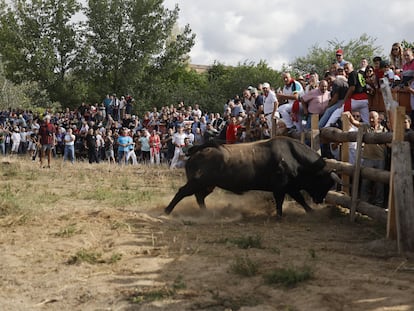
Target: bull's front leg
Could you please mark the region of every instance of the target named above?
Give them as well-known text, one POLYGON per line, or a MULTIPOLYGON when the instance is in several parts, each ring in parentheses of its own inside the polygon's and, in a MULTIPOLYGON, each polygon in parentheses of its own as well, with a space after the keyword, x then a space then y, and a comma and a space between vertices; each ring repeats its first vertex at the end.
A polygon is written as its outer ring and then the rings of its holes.
POLYGON ((276 209, 277 217, 282 217, 282 208, 285 196, 285 193, 273 192, 273 194, 275 201, 276 205, 276 209))
POLYGON ((192 187, 188 181, 183 187, 181 187, 172 200, 169 204, 165 209, 165 213, 168 214, 170 214, 176 205, 185 197, 195 194, 195 190, 193 186, 192 187))
POLYGON ((307 213, 312 212, 313 210, 306 202, 303 196, 300 192, 301 191, 296 190, 288 193, 291 197, 303 207, 307 213))
POLYGON ((200 191, 199 191, 195 193, 196 199, 198 204, 201 209, 205 209, 206 207, 205 202, 205 198, 213 191, 214 187, 210 187, 200 191))

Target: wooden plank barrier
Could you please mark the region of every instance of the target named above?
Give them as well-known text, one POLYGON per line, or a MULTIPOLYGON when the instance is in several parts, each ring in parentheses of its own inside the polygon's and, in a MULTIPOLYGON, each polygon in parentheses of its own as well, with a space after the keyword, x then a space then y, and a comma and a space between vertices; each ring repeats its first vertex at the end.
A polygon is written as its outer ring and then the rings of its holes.
POLYGON ((349 160, 346 142, 357 141, 356 165, 330 159, 325 160, 329 169, 334 169, 343 176, 353 176, 352 195, 330 191, 326 197, 326 202, 340 205, 350 210, 350 217, 353 222, 355 218, 355 212, 359 212, 379 221, 387 223, 387 238, 396 239, 399 252, 406 251, 414 251, 414 193, 413 182, 414 170, 411 166, 410 142, 414 142, 414 135, 406 134, 404 129, 405 107, 399 106, 392 112, 393 118, 393 133, 366 133, 366 127, 362 127, 356 132, 346 132, 348 119, 341 119, 345 126, 344 131, 334 128, 326 128, 319 130, 316 126, 318 119, 312 117, 311 131, 305 134, 301 133, 299 137, 301 140, 310 139, 312 150, 318 150, 321 142, 338 142, 342 144, 342 160, 349 160), (362 145, 364 143, 392 144, 391 170, 387 171, 360 166, 362 145), (381 182, 390 186, 388 209, 388 213, 380 207, 358 200, 359 177, 381 182))
MULTIPOLYGON (((388 213, 387 234, 387 238, 393 239, 397 239, 398 236, 397 231, 397 226, 395 212, 394 200, 395 196, 394 189, 394 173, 393 173, 395 162, 391 157, 391 167, 390 171, 391 171, 389 187, 388 213)), ((404 140, 404 130, 405 108, 400 106, 393 112, 394 118, 395 120, 393 130, 393 142, 400 142, 404 140)))
MULTIPOLYGON (((407 173, 411 168, 411 162, 407 155, 410 155, 410 146, 408 142, 398 141, 393 143, 392 150, 392 163, 391 178, 394 192, 393 195, 393 203, 392 205, 395 211, 395 223, 397 235, 397 243, 399 252, 408 251, 414 251, 414 199, 413 180, 412 175, 407 173)), ((391 220, 389 216, 387 220, 391 220)), ((390 222, 387 223, 390 227, 390 222)))
MULTIPOLYGON (((341 161, 344 162, 349 162, 349 142, 342 142, 341 147, 341 161)), ((343 182, 342 189, 345 193, 350 194, 350 186, 349 188, 350 180, 350 173, 349 175, 343 174, 345 175, 341 175, 342 181, 343 182)), ((342 115, 341 119, 342 121, 342 130, 345 132, 349 132, 351 125, 349 119, 346 115, 342 115)))
POLYGON ((362 159, 363 137, 366 131, 366 127, 364 126, 360 126, 358 130, 357 139, 357 146, 355 162, 355 168, 353 177, 352 190, 351 204, 350 211, 350 217, 351 221, 355 221, 355 217, 356 207, 358 200, 359 187, 360 175, 360 170, 362 159))

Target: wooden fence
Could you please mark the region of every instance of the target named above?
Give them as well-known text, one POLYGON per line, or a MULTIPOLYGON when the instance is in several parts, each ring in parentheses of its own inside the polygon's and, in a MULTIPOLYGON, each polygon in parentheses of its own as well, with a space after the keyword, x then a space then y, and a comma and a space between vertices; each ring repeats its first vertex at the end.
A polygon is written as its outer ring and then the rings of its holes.
MULTIPOLYGON (((405 107, 399 106, 393 112, 393 131, 389 133, 367 133, 363 126, 356 132, 349 132, 334 128, 318 129, 318 116, 312 116, 312 130, 306 133, 289 135, 295 138, 310 141, 312 149, 320 152, 320 144, 334 142, 342 144, 342 161, 327 159, 327 165, 341 175, 344 184, 341 192, 330 191, 325 199, 327 203, 340 205, 350 210, 350 217, 353 222, 356 211, 377 220, 387 223, 387 238, 396 239, 399 251, 414 251, 414 207, 413 168, 411 164, 410 142, 414 143, 414 134, 405 134, 404 125, 405 107), (373 144, 371 143, 388 144, 391 148, 391 166, 390 171, 386 171, 372 168, 364 167, 360 165, 363 144, 373 144), (358 192, 360 177, 390 185, 387 210, 360 200, 358 192), (357 142, 356 158, 355 165, 348 164, 348 142, 357 142), (350 193, 350 180, 352 180, 352 185, 350 193)), ((344 119, 342 123, 346 124, 348 120, 344 119)))

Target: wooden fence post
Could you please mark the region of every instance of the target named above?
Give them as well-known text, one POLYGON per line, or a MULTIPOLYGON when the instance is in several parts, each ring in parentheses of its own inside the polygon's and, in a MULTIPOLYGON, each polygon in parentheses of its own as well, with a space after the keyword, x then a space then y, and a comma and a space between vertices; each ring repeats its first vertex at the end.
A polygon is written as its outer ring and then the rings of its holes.
MULTIPOLYGON (((395 162, 393 158, 391 158, 391 166, 390 170, 391 172, 390 176, 389 189, 388 211, 387 234, 387 238, 392 239, 397 239, 398 235, 397 233, 396 220, 396 213, 394 203, 395 194, 394 183, 394 176, 393 172, 394 170, 395 162)), ((405 111, 405 107, 398 106, 395 110, 393 114, 394 115, 393 132, 393 142, 398 142, 404 141, 404 134, 405 130, 404 127, 405 111)))
POLYGON ((311 142, 311 148, 318 153, 321 154, 320 144, 319 133, 319 115, 315 114, 314 113, 311 117, 311 142))
MULTIPOLYGON (((341 161, 344 162, 348 162, 349 164, 349 142, 342 142, 341 145, 341 161)), ((349 185, 350 183, 350 179, 349 175, 342 174, 344 175, 341 176, 343 184, 342 189, 345 193, 349 194, 350 193, 350 189, 349 185)), ((349 132, 350 127, 351 125, 349 119, 346 115, 342 115, 341 119, 342 123, 342 130, 345 132, 349 132)))
POLYGON ((355 168, 353 177, 352 192, 351 199, 350 216, 350 220, 353 221, 355 220, 355 213, 357 208, 358 200, 359 185, 361 165, 362 151, 362 146, 364 133, 366 132, 367 128, 363 123, 359 128, 358 130, 357 139, 357 146, 355 164, 355 168))
POLYGON ((393 189, 398 191, 398 195, 394 195, 395 218, 395 222, 397 230, 397 243, 399 252, 406 251, 414 252, 414 200, 413 179, 412 174, 407 174, 407 172, 411 172, 411 161, 410 146, 408 142, 400 141, 402 142, 393 142, 392 149, 393 168, 391 172, 391 180, 393 180, 393 189))

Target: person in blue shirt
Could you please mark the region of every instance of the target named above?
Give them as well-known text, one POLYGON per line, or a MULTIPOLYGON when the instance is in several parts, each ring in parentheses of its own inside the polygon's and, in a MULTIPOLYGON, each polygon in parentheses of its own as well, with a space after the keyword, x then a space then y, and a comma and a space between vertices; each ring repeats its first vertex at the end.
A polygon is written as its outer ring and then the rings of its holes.
POLYGON ((126 128, 122 128, 120 132, 120 134, 117 141, 118 145, 118 162, 121 166, 122 163, 126 164, 127 155, 129 151, 129 146, 134 143, 133 142, 133 138, 129 136, 126 128))

